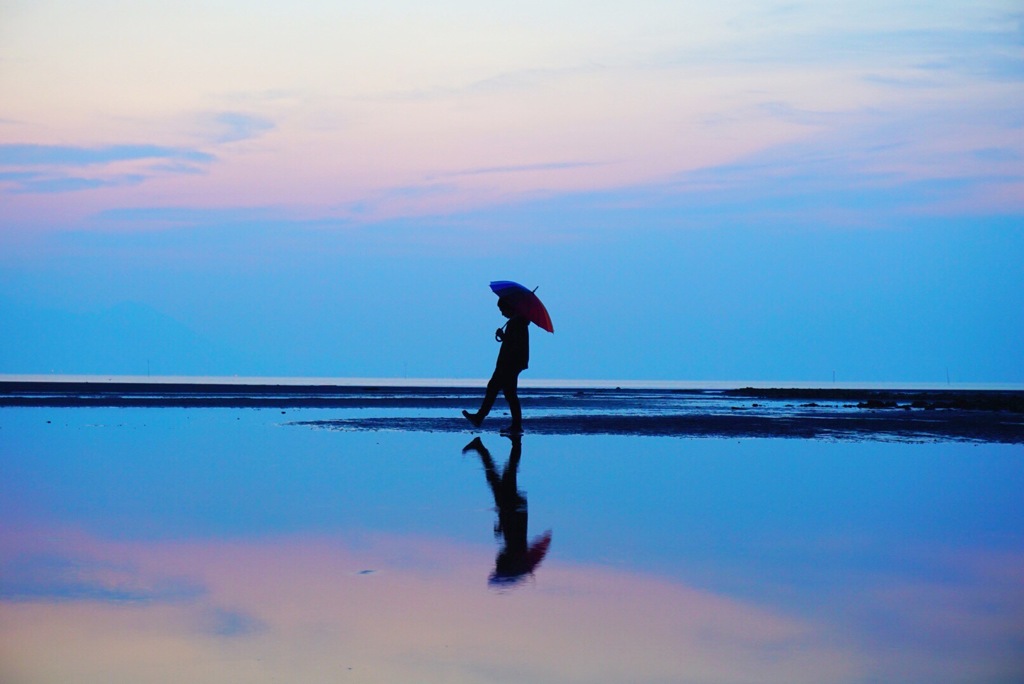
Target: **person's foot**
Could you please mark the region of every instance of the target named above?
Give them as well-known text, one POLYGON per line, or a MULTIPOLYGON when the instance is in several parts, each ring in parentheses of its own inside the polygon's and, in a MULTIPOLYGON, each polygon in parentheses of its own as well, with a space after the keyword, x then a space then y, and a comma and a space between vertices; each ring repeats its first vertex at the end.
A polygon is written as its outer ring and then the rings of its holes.
POLYGON ((483 419, 479 414, 475 413, 471 413, 463 409, 462 414, 474 427, 479 428, 482 423, 483 419))
POLYGON ((505 435, 519 435, 523 434, 523 429, 521 424, 511 424, 501 429, 500 434, 505 435))
POLYGON ((462 453, 464 454, 470 451, 474 451, 481 452, 485 450, 485 448, 480 437, 478 435, 469 443, 462 449, 462 453))

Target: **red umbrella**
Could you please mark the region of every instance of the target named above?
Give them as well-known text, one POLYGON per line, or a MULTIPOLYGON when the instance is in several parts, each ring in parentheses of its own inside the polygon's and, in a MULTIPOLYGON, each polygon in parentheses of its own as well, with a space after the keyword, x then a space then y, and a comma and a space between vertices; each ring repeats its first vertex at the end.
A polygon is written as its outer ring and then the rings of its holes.
POLYGON ((518 313, 539 327, 553 334, 553 325, 550 317, 544 305, 535 293, 536 288, 532 291, 518 283, 510 281, 493 281, 489 284, 493 292, 500 297, 507 298, 518 313))

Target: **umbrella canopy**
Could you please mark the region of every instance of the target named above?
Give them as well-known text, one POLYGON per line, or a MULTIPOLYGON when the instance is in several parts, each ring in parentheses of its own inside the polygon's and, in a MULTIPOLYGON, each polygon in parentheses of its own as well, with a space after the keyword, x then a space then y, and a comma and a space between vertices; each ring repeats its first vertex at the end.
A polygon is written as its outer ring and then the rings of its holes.
POLYGON ((511 281, 491 281, 490 286, 494 294, 508 299, 517 312, 539 327, 553 334, 553 325, 550 317, 544 305, 534 292, 519 283, 511 281))

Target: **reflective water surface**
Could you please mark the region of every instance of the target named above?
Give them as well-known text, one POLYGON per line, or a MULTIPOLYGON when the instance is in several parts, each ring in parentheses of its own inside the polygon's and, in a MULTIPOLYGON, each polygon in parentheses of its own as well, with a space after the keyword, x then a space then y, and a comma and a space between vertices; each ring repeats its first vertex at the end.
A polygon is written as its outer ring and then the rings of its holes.
POLYGON ((0 681, 14 684, 44 682, 983 682, 1024 682, 1024 458, 1020 445, 556 435, 525 435, 519 443, 492 432, 337 431, 294 423, 337 418, 337 410, 165 409, 38 409, 0 409, 0 681))

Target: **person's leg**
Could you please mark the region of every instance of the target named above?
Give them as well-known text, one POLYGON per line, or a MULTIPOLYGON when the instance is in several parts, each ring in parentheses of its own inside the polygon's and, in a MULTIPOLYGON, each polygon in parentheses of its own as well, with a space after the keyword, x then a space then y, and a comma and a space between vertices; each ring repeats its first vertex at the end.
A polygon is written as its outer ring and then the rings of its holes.
POLYGON ((480 408, 476 413, 470 413, 464 410, 462 413, 474 426, 479 427, 484 419, 489 413, 496 399, 498 392, 501 391, 505 384, 505 380, 496 369, 487 385, 484 398, 480 408))
POLYGON ((512 421, 508 428, 509 432, 522 432, 522 419, 521 404, 518 395, 518 372, 506 378, 502 390, 505 398, 508 403, 512 421))
POLYGON ((488 383, 486 388, 485 395, 480 408, 477 413, 482 419, 488 415, 492 408, 495 401, 505 382, 503 376, 497 371, 495 371, 488 383))

